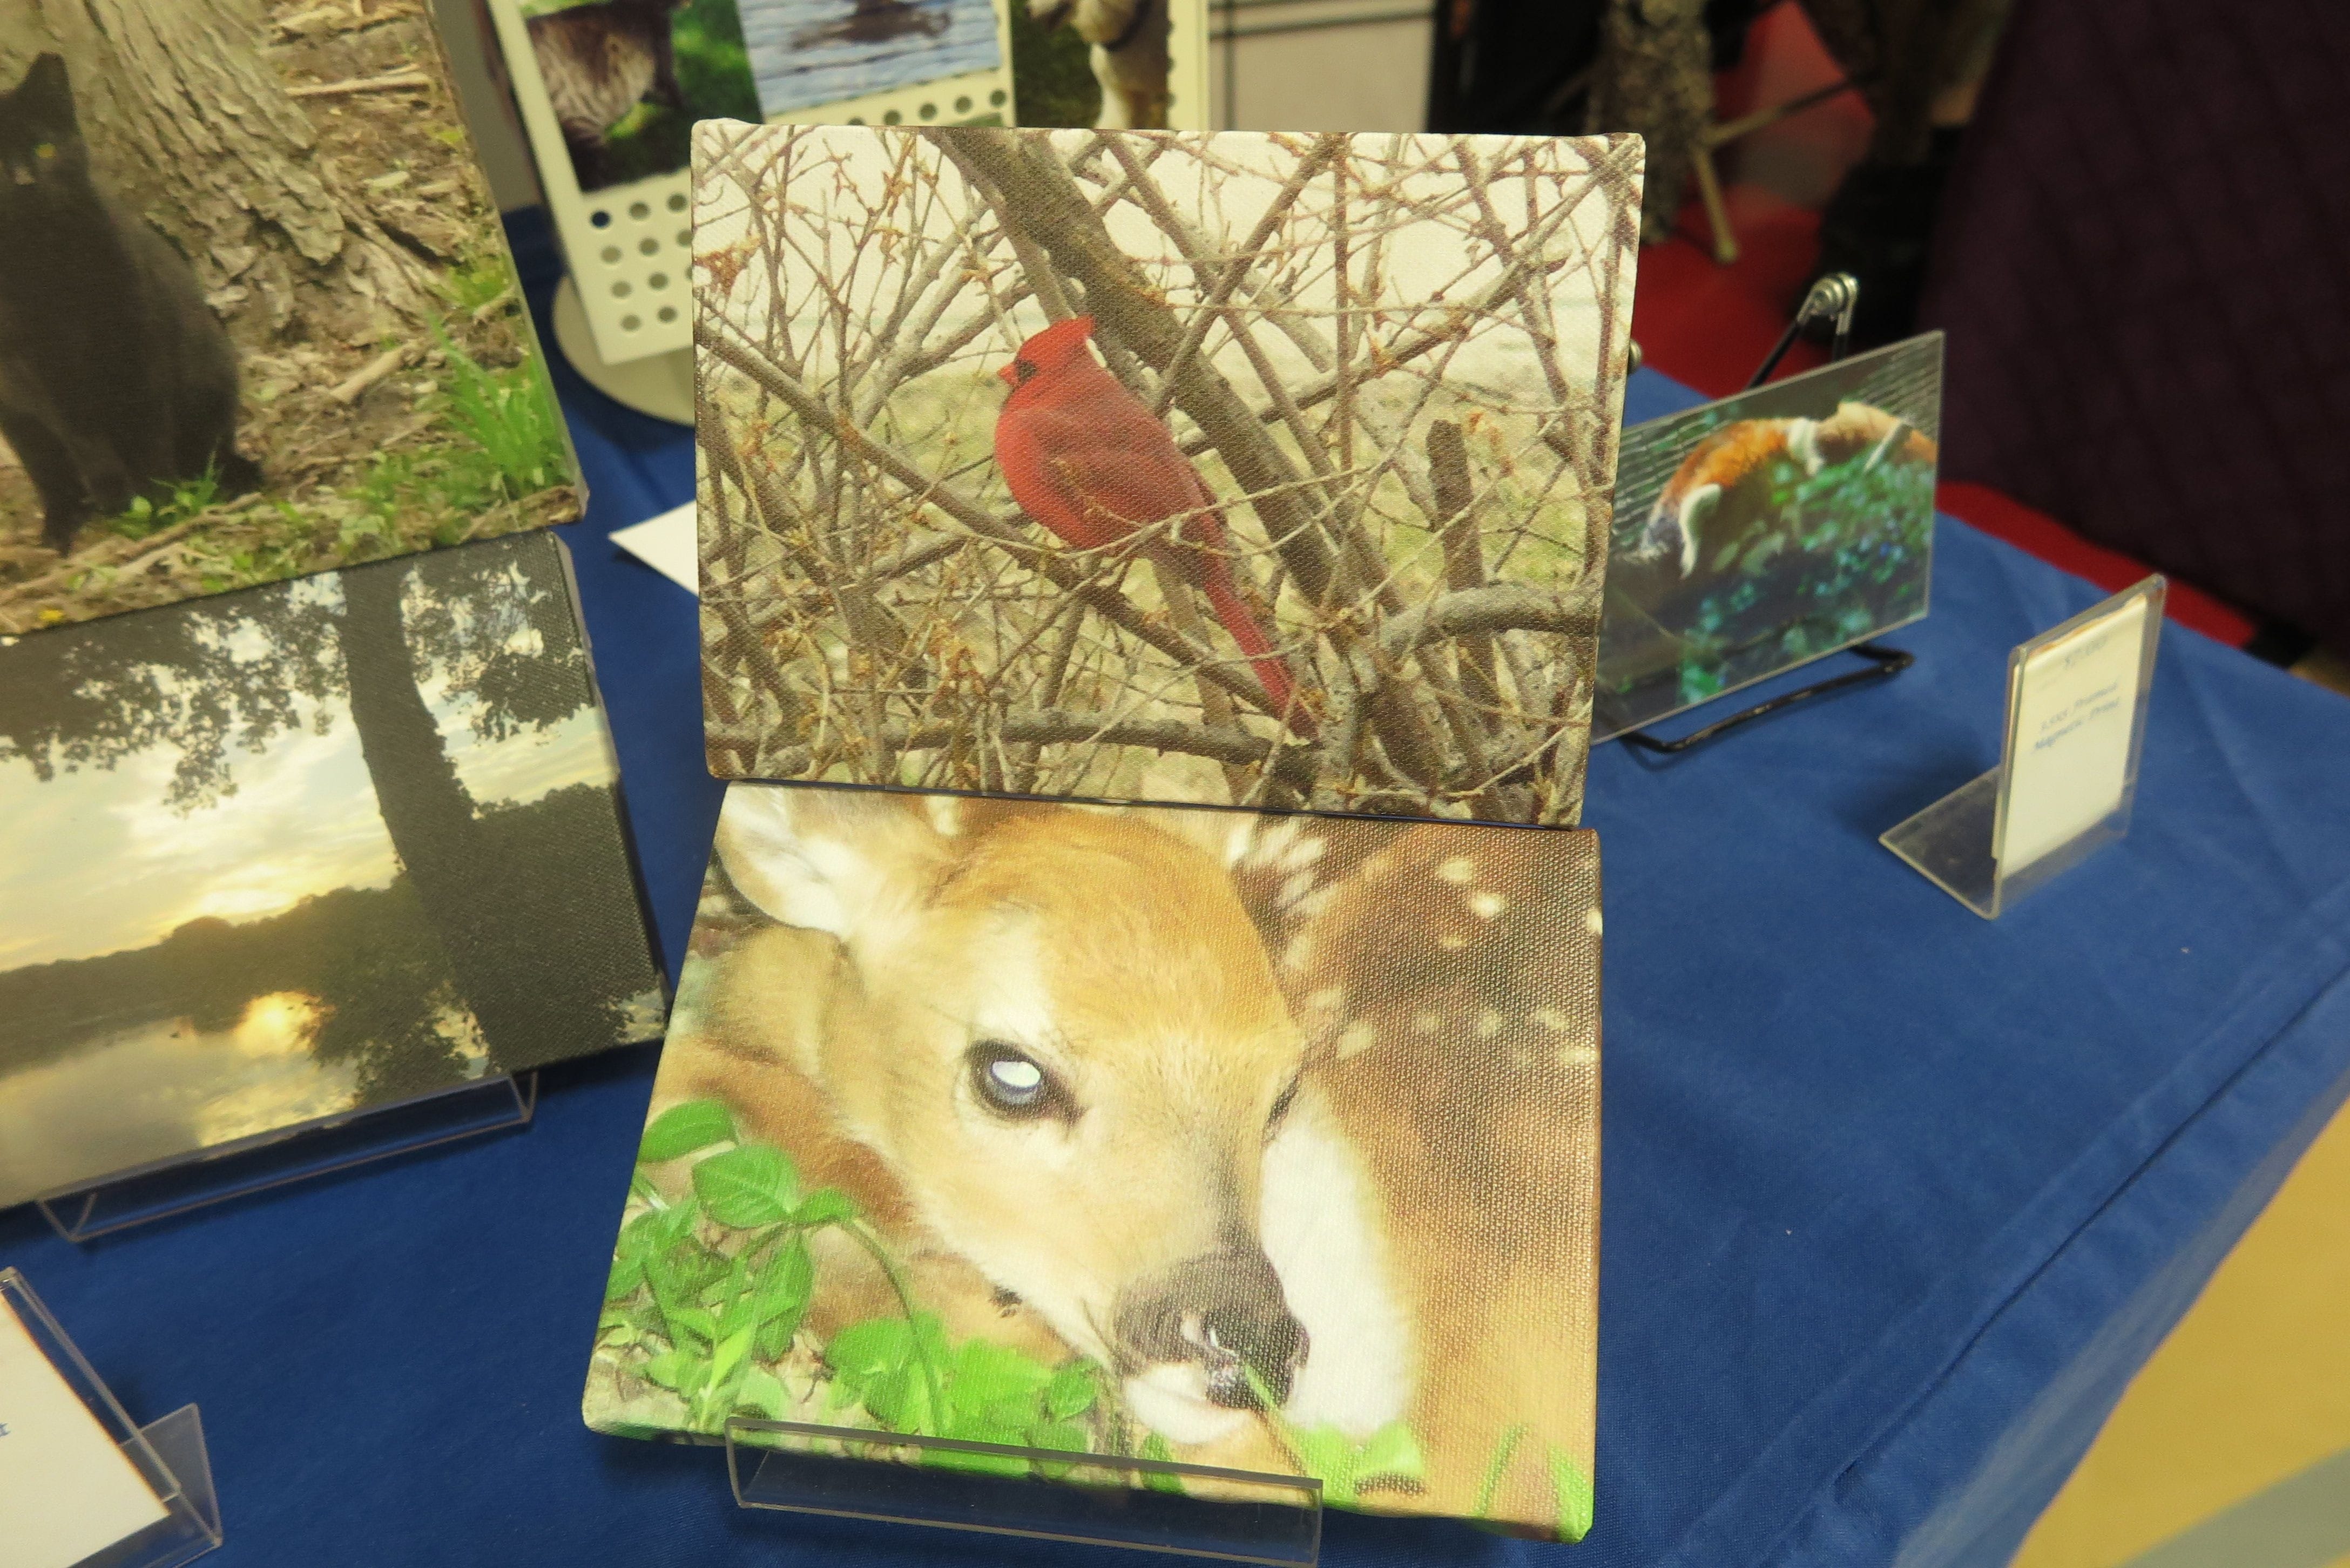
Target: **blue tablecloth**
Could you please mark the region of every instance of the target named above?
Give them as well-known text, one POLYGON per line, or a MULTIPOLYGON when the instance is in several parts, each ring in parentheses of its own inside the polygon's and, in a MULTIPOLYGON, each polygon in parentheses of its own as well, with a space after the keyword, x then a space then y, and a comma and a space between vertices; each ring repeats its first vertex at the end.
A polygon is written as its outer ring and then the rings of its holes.
MULTIPOLYGON (((2350 1085, 2350 703, 2174 628, 2164 643, 2132 835, 1991 924, 1978 920, 1877 845, 1877 833, 1996 762, 2006 649, 2093 601, 2095 591, 1946 519, 1939 527, 1931 618, 1891 639, 1919 656, 1908 674, 1783 715, 1670 764, 1607 747, 1592 764, 1586 820, 1603 831, 1607 889, 1605 1210, 1597 1526, 1581 1548, 1528 1546, 1445 1523, 1329 1519, 1330 1564, 1889 1564, 1918 1568, 2002 1563, 2133 1373, 2350 1085)), ((140 1419, 200 1402, 230 1534, 220 1568, 482 1564, 539 1568, 1134 1561, 1131 1556, 735 1511, 717 1454, 593 1437, 578 1422, 578 1389, 654 1061, 643 1048, 549 1073, 535 1127, 255 1198, 78 1250, 50 1237, 29 1210, 0 1216, 0 1263, 20 1264, 140 1419)), ((671 966, 681 954, 719 792, 702 771, 692 601, 602 537, 690 494, 685 432, 618 411, 563 376, 595 503, 591 521, 569 530, 653 909, 671 966)), ((1687 395, 1649 375, 1633 386, 1631 417, 1654 417, 1687 395)), ((530 229, 525 254, 545 282, 546 246, 530 229)))

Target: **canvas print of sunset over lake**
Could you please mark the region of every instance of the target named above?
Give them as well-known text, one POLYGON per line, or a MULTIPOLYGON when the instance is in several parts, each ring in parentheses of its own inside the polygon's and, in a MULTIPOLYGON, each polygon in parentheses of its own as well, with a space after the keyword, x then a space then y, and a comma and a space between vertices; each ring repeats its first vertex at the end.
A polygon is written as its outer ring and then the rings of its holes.
POLYGON ((0 642, 0 806, 10 850, 0 861, 0 1207, 262 1137, 315 1121, 660 1034, 664 1009, 619 814, 616 772, 556 540, 532 533, 0 642))

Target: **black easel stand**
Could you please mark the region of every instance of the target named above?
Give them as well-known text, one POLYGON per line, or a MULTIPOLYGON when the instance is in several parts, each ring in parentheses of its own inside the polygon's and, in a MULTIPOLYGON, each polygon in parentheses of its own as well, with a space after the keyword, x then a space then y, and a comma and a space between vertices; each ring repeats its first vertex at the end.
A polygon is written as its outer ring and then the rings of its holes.
POLYGON ((1674 741, 1662 741, 1642 731, 1627 731, 1616 737, 1630 746, 1656 754, 1673 755, 1685 753, 1745 723, 1835 691, 1890 678, 1914 664, 1913 653, 1864 641, 1843 650, 1870 660, 1870 668, 1856 670, 1784 693, 1714 722, 1674 741))
MULTIPOLYGON (((1912 665, 1915 655, 1875 643, 1858 643, 1844 650, 1870 660, 1871 668, 1851 672, 1782 694, 1704 726, 1677 740, 1662 741, 1642 731, 1627 731, 1615 737, 1629 746, 1656 754, 1677 756, 1752 721, 1838 690, 1893 677, 1912 665)), ((1829 274, 1814 284, 1794 317, 1747 384, 1747 391, 1762 386, 1774 371, 1804 327, 1813 320, 1833 317, 1835 326, 1828 363, 1841 359, 1846 352, 1860 286, 1850 274, 1829 274)))

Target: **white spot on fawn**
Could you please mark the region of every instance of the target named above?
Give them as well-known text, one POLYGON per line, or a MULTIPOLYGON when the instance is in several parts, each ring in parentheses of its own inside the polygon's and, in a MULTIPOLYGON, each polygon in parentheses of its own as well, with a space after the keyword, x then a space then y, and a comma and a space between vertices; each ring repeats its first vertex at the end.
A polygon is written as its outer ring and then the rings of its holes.
POLYGON ((1376 1044, 1378 1037, 1377 1027, 1367 1023, 1358 1022, 1350 1025, 1342 1032, 1337 1041, 1337 1054, 1342 1059, 1357 1054, 1376 1044))
POLYGON ((1466 901, 1471 910, 1481 919, 1492 919, 1499 916, 1507 907, 1507 899, 1503 894, 1488 890, 1482 890, 1469 896, 1466 901))
POLYGON ((1476 870, 1473 860, 1465 856, 1457 856, 1449 858, 1440 864, 1435 873, 1439 880, 1456 887, 1465 886, 1473 879, 1476 870))

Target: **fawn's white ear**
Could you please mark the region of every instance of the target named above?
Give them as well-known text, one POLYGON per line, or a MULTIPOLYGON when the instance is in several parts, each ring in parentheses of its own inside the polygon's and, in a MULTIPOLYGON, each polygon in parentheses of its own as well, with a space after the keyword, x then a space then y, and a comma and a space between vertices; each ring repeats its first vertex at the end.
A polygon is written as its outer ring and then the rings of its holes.
POLYGON ((736 888, 767 916, 786 926, 828 933, 848 944, 868 935, 878 914, 920 903, 944 850, 940 833, 922 813, 899 798, 875 794, 806 790, 786 785, 736 784, 728 787, 717 830, 716 854, 736 888))
POLYGON ((1720 505, 1723 488, 1718 483, 1710 483, 1694 487, 1682 502, 1679 519, 1681 535, 1679 564, 1683 578, 1694 575, 1700 558, 1700 535, 1720 505))

